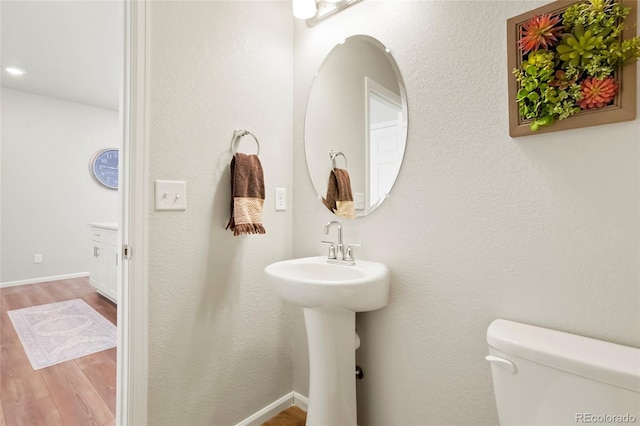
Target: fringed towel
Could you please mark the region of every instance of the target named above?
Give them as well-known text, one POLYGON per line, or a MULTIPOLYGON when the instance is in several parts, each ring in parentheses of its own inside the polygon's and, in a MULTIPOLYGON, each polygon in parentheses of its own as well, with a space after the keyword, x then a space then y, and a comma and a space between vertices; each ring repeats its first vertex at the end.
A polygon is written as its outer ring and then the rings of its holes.
POLYGON ((329 175, 329 179, 326 198, 323 198, 323 203, 333 212, 338 216, 351 219, 356 217, 349 174, 345 169, 334 168, 329 175))
POLYGON ((265 194, 263 171, 260 160, 257 155, 248 155, 240 153, 235 153, 230 165, 231 175, 231 195, 232 193, 230 218, 226 228, 232 230, 235 236, 242 234, 264 234, 266 231, 262 223, 262 211, 264 202, 265 194))

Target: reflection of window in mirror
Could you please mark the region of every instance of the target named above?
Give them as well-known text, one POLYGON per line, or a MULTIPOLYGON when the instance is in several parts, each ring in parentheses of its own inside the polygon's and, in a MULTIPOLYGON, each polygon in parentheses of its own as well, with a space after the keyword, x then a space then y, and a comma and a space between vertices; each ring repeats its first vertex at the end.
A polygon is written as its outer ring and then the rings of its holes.
POLYGON ((365 77, 365 86, 367 111, 366 116, 366 155, 367 159, 365 204, 368 210, 375 208, 377 204, 386 198, 393 185, 402 161, 406 142, 407 118, 403 115, 402 100, 400 95, 385 87, 369 77, 365 77))

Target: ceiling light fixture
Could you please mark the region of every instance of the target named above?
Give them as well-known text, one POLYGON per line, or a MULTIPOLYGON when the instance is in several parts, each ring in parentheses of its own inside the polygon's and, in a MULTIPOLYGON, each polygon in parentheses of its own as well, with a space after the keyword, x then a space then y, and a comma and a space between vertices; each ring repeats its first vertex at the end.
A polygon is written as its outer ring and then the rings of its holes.
POLYGON ((6 67, 5 70, 10 74, 16 76, 24 75, 26 73, 25 70, 19 68, 13 67, 6 67))
POLYGON ((313 17, 317 11, 316 0, 293 0, 292 4, 294 17, 300 19, 307 19, 313 17))
POLYGON ((322 21, 348 7, 363 0, 293 0, 293 13, 296 18, 301 19, 306 19, 307 26, 312 27, 316 26, 322 21))

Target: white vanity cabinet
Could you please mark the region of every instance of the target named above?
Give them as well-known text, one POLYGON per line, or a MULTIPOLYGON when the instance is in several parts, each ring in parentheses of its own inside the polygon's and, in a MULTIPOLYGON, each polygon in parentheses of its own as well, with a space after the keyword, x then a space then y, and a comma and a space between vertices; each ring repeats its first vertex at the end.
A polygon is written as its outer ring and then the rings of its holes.
POLYGON ((119 251, 117 247, 117 224, 107 223, 90 223, 91 253, 90 278, 90 284, 95 287, 97 291, 117 304, 118 295, 117 286, 117 272, 119 260, 119 251))

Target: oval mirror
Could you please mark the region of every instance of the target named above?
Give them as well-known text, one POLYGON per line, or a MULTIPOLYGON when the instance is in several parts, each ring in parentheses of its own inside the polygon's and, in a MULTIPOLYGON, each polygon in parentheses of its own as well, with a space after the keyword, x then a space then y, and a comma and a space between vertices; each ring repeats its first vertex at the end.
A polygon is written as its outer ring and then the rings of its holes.
POLYGON ((378 207, 389 194, 401 167, 407 139, 407 121, 408 113, 405 87, 398 66, 387 48, 376 39, 365 35, 355 35, 334 47, 323 61, 311 88, 306 111, 304 136, 307 167, 316 192, 326 207, 338 216, 349 218, 366 216, 378 207))

